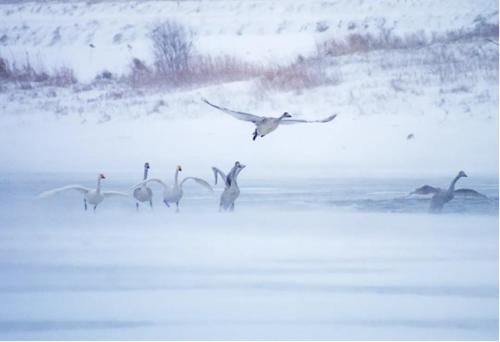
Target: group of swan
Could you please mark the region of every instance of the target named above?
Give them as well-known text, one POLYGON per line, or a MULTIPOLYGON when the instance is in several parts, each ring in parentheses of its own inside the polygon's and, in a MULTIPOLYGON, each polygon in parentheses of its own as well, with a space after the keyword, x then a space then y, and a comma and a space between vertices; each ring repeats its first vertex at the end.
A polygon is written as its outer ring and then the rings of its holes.
MULTIPOLYGON (((136 208, 139 209, 139 203, 148 202, 151 207, 153 206, 153 191, 147 184, 154 183, 160 184, 163 188, 163 201, 167 207, 170 207, 169 203, 175 203, 177 213, 179 210, 179 203, 183 196, 183 186, 185 182, 191 180, 195 182, 211 192, 213 192, 213 188, 204 179, 193 177, 186 177, 179 184, 179 174, 182 170, 181 165, 177 166, 175 173, 173 186, 171 187, 161 180, 156 178, 152 178, 148 179, 148 172, 151 166, 146 162, 144 166, 144 175, 143 180, 132 188, 131 195, 125 192, 113 191, 101 191, 101 180, 106 178, 103 174, 98 174, 97 185, 95 190, 79 185, 69 185, 43 192, 36 197, 39 199, 45 198, 69 190, 75 190, 83 194, 84 206, 84 210, 87 210, 87 204, 93 205, 94 212, 100 203, 106 198, 111 196, 128 197, 133 197, 136 202, 136 208)), ((220 199, 220 211, 234 210, 235 201, 239 197, 240 191, 237 182, 238 175, 245 166, 236 160, 234 167, 226 175, 216 167, 212 167, 215 177, 215 184, 217 184, 217 176, 220 175, 225 183, 225 187, 220 199)))
MULTIPOLYGON (((213 192, 212 187, 204 180, 200 178, 192 177, 185 177, 179 184, 179 172, 182 172, 182 168, 179 164, 176 169, 174 177, 174 183, 172 187, 171 187, 161 180, 156 178, 147 179, 147 169, 149 169, 149 164, 146 162, 145 167, 144 180, 140 183, 135 186, 134 194, 134 198, 139 201, 142 200, 136 196, 136 192, 138 192, 145 188, 151 195, 149 200, 152 207, 152 191, 147 186, 148 183, 154 182, 161 185, 163 189, 163 201, 167 207, 170 207, 169 203, 176 203, 176 211, 179 211, 179 203, 183 195, 183 186, 185 182, 190 180, 194 181, 211 192, 213 192)), ((136 202, 136 206, 138 207, 140 203, 136 202)))
MULTIPOLYGON (((148 179, 149 163, 144 164, 144 173, 143 180, 133 187, 132 196, 136 202, 136 208, 139 209, 140 203, 148 202, 151 207, 153 206, 153 191, 148 185, 155 182, 163 187, 163 201, 168 208, 172 202, 176 204, 176 211, 179 211, 179 203, 183 196, 183 186, 185 182, 191 180, 208 190, 212 192, 212 188, 205 180, 194 177, 186 177, 179 183, 179 174, 182 170, 182 166, 177 166, 175 173, 173 186, 171 187, 161 180, 157 178, 148 179)), ((251 122, 256 126, 253 136, 254 141, 258 136, 263 137, 277 129, 281 125, 301 123, 326 123, 332 121, 338 115, 334 114, 321 120, 304 120, 290 119, 291 115, 287 111, 279 117, 266 117, 232 110, 212 104, 207 99, 201 99, 207 104, 240 120, 251 122)), ((470 189, 455 189, 456 182, 462 177, 468 176, 461 170, 452 181, 448 189, 444 190, 427 185, 421 187, 410 193, 410 195, 432 195, 430 203, 430 211, 437 212, 442 210, 443 206, 454 198, 455 194, 461 194, 483 198, 487 197, 474 190, 470 189)), ((219 208, 221 211, 234 210, 235 201, 240 196, 240 190, 237 181, 238 176, 245 166, 237 161, 227 175, 216 167, 212 168, 215 178, 215 185, 219 176, 223 179, 225 188, 220 198, 219 208)), ((78 185, 69 185, 44 192, 37 197, 44 198, 68 190, 76 190, 84 195, 84 207, 87 211, 87 203, 93 205, 94 210, 106 197, 115 196, 129 197, 127 193, 115 191, 101 191, 101 180, 105 178, 101 173, 97 181, 97 186, 94 190, 78 185)), ((406 138, 413 138, 413 133, 406 138)))
MULTIPOLYGON (((173 187, 171 187, 161 180, 156 178, 148 178, 149 163, 145 163, 143 181, 134 186, 131 194, 136 202, 136 208, 139 209, 139 202, 149 202, 150 206, 153 207, 153 190, 147 186, 150 182, 160 184, 163 188, 163 201, 168 208, 170 203, 175 203, 177 213, 179 210, 179 203, 183 196, 183 186, 186 181, 192 180, 212 193, 213 189, 204 179, 193 177, 186 177, 179 183, 179 174, 182 170, 182 166, 177 166, 174 177, 173 187)), ((487 199, 486 196, 472 189, 455 189, 455 185, 460 178, 464 177, 468 177, 464 171, 460 171, 457 176, 453 179, 447 190, 425 185, 408 194, 411 195, 432 195, 430 203, 430 210, 433 212, 440 212, 443 208, 445 204, 449 202, 458 194, 480 198, 487 199)), ((217 185, 219 176, 224 182, 224 189, 220 197, 219 208, 220 211, 234 211, 235 203, 240 194, 240 190, 237 181, 239 174, 246 166, 236 161, 232 169, 226 174, 216 167, 212 167, 215 179, 214 184, 217 185)), ((83 194, 84 208, 86 211, 88 204, 92 205, 95 212, 97 207, 105 198, 113 196, 126 197, 131 196, 125 192, 113 191, 101 191, 101 180, 106 178, 103 174, 99 174, 97 180, 97 185, 95 190, 78 185, 69 185, 43 192, 36 198, 44 198, 69 190, 75 190, 83 194)))
POLYGON ((421 187, 410 193, 410 195, 428 195, 432 194, 430 205, 430 212, 440 212, 443 208, 445 204, 449 202, 454 198, 456 194, 462 194, 468 196, 486 199, 486 196, 472 189, 455 189, 455 185, 460 178, 464 177, 468 177, 464 171, 460 171, 457 175, 451 182, 451 183, 447 190, 443 189, 434 187, 427 185, 421 187))

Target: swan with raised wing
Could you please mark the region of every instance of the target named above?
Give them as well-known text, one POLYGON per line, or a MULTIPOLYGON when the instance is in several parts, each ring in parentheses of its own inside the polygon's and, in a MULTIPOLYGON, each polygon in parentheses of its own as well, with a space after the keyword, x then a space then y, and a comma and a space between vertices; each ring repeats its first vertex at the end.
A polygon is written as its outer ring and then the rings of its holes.
POLYGON ((62 187, 46 191, 38 195, 36 199, 41 199, 69 190, 75 190, 83 194, 84 210, 88 210, 87 209, 88 204, 92 205, 94 212, 97 207, 105 198, 114 196, 127 197, 129 196, 125 193, 116 191, 101 191, 101 180, 106 178, 103 174, 99 174, 97 180, 97 184, 96 189, 89 188, 79 185, 69 185, 62 187))
POLYGON ((183 196, 183 186, 185 182, 189 181, 193 181, 213 193, 212 187, 204 180, 200 178, 194 177, 185 177, 179 184, 179 172, 182 172, 182 166, 178 165, 175 172, 173 186, 171 187, 161 180, 156 178, 152 178, 144 182, 145 183, 155 182, 159 184, 163 187, 163 201, 167 207, 170 207, 169 203, 176 203, 176 212, 180 211, 179 210, 179 203, 183 196))
POLYGON ((468 189, 464 188, 460 189, 455 189, 455 185, 460 178, 464 177, 468 177, 464 171, 460 171, 457 175, 452 181, 448 189, 443 189, 434 187, 427 185, 421 187, 410 193, 410 195, 427 195, 432 194, 430 205, 430 210, 433 212, 439 212, 443 209, 444 205, 453 199, 457 195, 461 194, 465 196, 469 196, 478 198, 487 199, 486 196, 472 189, 468 189))
POLYGON ((215 178, 215 184, 217 184, 218 175, 223 179, 225 183, 225 187, 220 199, 219 211, 226 210, 234 211, 235 201, 239 197, 240 193, 239 187, 237 183, 237 178, 239 174, 246 166, 242 164, 238 161, 236 161, 235 164, 226 176, 219 168, 213 167, 212 168, 215 178))
POLYGON ((292 117, 288 112, 284 112, 280 117, 270 117, 258 116, 253 114, 231 110, 226 108, 221 107, 211 103, 207 99, 202 99, 203 102, 240 120, 254 123, 256 127, 253 133, 253 140, 255 141, 258 136, 263 137, 277 129, 281 125, 285 125, 301 123, 326 123, 332 121, 337 115, 337 113, 320 120, 308 120, 288 119, 292 117))

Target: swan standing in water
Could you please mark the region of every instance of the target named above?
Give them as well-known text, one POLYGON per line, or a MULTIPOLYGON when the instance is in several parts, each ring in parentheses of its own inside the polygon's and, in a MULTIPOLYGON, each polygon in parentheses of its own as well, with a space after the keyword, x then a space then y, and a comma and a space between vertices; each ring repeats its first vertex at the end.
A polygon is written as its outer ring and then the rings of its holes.
POLYGON ((280 117, 268 117, 258 116, 253 114, 236 111, 224 108, 211 103, 207 99, 202 99, 205 103, 234 117, 237 119, 254 123, 256 127, 255 131, 253 133, 253 140, 255 141, 258 136, 263 137, 277 129, 279 125, 293 124, 302 123, 326 123, 331 121, 338 115, 334 114, 324 119, 318 120, 291 120, 287 118, 293 117, 287 112, 283 113, 280 117))
POLYGON ((69 185, 62 187, 43 192, 37 196, 38 199, 45 198, 67 190, 76 190, 84 195, 84 210, 87 210, 87 204, 93 205, 93 210, 95 211, 97 207, 105 198, 113 196, 128 197, 126 193, 114 191, 101 191, 101 180, 106 178, 103 174, 99 174, 97 181, 97 186, 95 190, 79 185, 69 185))
POLYGON ((422 186, 409 194, 411 195, 415 194, 420 195, 424 195, 433 194, 430 205, 430 210, 433 212, 440 212, 445 204, 452 200, 457 194, 469 195, 475 197, 483 198, 487 198, 486 196, 474 190, 470 189, 459 189, 455 190, 455 185, 458 180, 462 177, 468 177, 464 171, 460 171, 456 177, 452 181, 448 189, 445 190, 440 188, 437 188, 427 185, 422 186))
POLYGON ((236 200, 240 194, 240 190, 237 183, 237 178, 242 169, 247 167, 236 160, 234 167, 230 171, 227 176, 220 170, 215 167, 211 167, 214 173, 215 179, 215 185, 217 182, 218 174, 225 182, 225 188, 222 194, 221 194, 219 211, 226 210, 234 211, 234 204, 236 200))
POLYGON ((212 187, 204 180, 199 178, 193 177, 185 177, 179 184, 179 172, 182 172, 182 168, 179 164, 176 169, 174 177, 174 183, 173 187, 169 187, 166 183, 161 180, 156 178, 152 178, 144 182, 145 183, 155 182, 160 184, 164 188, 163 197, 163 201, 167 207, 170 207, 169 203, 176 203, 176 212, 180 211, 179 210, 179 203, 183 196, 183 186, 185 182, 190 180, 194 181, 198 184, 210 191, 213 192, 212 187))
MULTIPOLYGON (((146 182, 142 182, 134 186, 133 195, 133 196, 136 200, 136 208, 138 211, 139 207, 139 202, 144 202, 148 201, 152 209, 153 205, 152 201, 153 193, 151 189, 147 186, 146 182)), ((147 180, 148 175, 148 171, 150 167, 149 163, 147 161, 144 165, 144 180, 147 180)))

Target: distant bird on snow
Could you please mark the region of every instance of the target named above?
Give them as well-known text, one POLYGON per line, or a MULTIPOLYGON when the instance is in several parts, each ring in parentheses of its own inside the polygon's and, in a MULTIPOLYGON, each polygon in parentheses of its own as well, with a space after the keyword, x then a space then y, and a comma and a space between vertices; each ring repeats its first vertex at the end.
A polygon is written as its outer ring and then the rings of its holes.
POLYGON ((456 177, 452 181, 448 189, 444 190, 444 189, 437 188, 427 185, 421 187, 410 193, 410 195, 416 194, 419 195, 426 195, 433 194, 430 205, 430 210, 434 212, 440 212, 445 204, 452 200, 457 194, 461 194, 479 198, 487 199, 486 196, 474 190, 470 189, 459 189, 455 190, 455 185, 458 180, 462 177, 468 177, 464 171, 460 171, 456 177))
POLYGON ((407 140, 410 140, 414 138, 415 137, 413 133, 411 133, 407 135, 407 140))
POLYGON ((236 118, 237 119, 254 123, 256 128, 253 134, 253 140, 255 141, 258 136, 263 137, 277 129, 279 125, 293 124, 302 123, 325 123, 331 121, 338 115, 334 114, 324 119, 320 120, 289 120, 288 118, 293 117, 287 112, 283 113, 280 117, 265 117, 243 112, 236 111, 221 107, 211 103, 207 99, 202 99, 205 103, 236 118))
POLYGON ((94 48, 95 48, 95 45, 91 43, 90 42, 89 47, 94 48))

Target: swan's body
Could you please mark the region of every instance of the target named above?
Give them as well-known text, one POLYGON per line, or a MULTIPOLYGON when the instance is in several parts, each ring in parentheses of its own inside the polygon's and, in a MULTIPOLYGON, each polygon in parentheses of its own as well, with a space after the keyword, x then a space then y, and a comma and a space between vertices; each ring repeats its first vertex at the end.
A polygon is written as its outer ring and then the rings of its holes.
POLYGON ((318 120, 293 120, 287 119, 292 117, 289 113, 285 112, 279 117, 270 117, 258 116, 253 114, 236 111, 221 107, 211 103, 205 99, 202 99, 205 103, 236 118, 237 119, 254 123, 256 128, 253 134, 253 140, 256 140, 257 136, 263 137, 277 129, 281 125, 285 124, 310 123, 324 123, 332 121, 336 116, 336 114, 330 116, 324 119, 318 120))
POLYGON ((104 199, 108 197, 114 196, 129 197, 126 193, 114 191, 101 191, 101 180, 106 178, 103 174, 99 174, 97 181, 96 189, 92 189, 78 185, 70 185, 46 191, 42 193, 37 196, 39 199, 48 197, 56 194, 62 192, 69 190, 75 190, 83 194, 84 198, 84 209, 87 210, 87 205, 89 204, 93 206, 94 212, 97 207, 104 199))
POLYGON ((171 187, 161 180, 156 178, 152 178, 146 181, 145 183, 155 182, 159 184, 163 187, 163 201, 168 208, 170 203, 175 203, 177 213, 179 210, 179 203, 183 196, 183 186, 185 182, 190 180, 194 181, 198 184, 210 191, 213 191, 212 187, 204 180, 199 178, 193 177, 185 177, 179 184, 179 174, 182 170, 182 166, 177 166, 176 171, 174 177, 174 183, 172 187, 171 187))
POLYGON ((147 180, 149 167, 150 169, 149 163, 146 162, 144 166, 144 177, 144 181, 136 185, 134 188, 133 192, 133 196, 136 200, 136 207, 138 210, 139 206, 139 202, 143 203, 144 202, 149 202, 149 203, 151 207, 153 206, 152 202, 153 194, 152 190, 147 186, 147 182, 143 182, 147 180))
POLYGON ((430 205, 430 210, 433 212, 440 212, 446 203, 452 200, 455 196, 459 194, 468 195, 475 197, 483 198, 487 198, 486 196, 474 190, 470 189, 455 189, 456 182, 462 177, 468 177, 464 171, 460 171, 456 177, 452 181, 447 189, 436 188, 428 185, 423 186, 410 193, 410 195, 416 194, 421 195, 427 195, 432 194, 430 205))
POLYGON ((234 209, 236 199, 240 196, 240 190, 237 182, 237 178, 242 169, 246 166, 241 164, 237 161, 234 166, 226 176, 222 171, 215 167, 212 168, 214 173, 215 179, 215 184, 217 184, 217 180, 219 175, 225 182, 225 188, 222 194, 221 194, 219 210, 222 211, 222 210, 226 211, 228 210, 233 211, 234 209))

